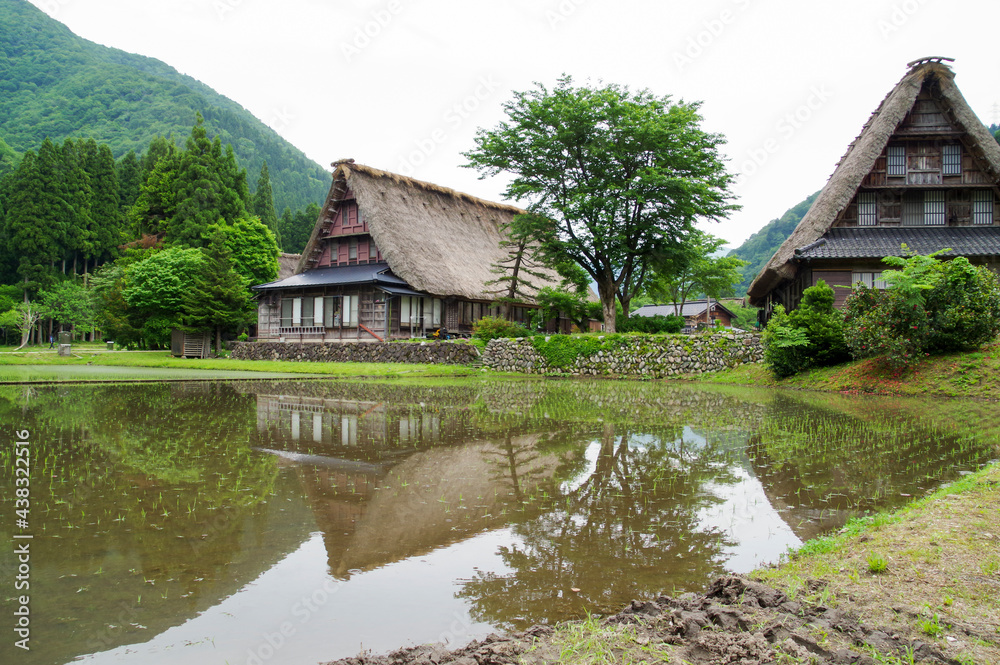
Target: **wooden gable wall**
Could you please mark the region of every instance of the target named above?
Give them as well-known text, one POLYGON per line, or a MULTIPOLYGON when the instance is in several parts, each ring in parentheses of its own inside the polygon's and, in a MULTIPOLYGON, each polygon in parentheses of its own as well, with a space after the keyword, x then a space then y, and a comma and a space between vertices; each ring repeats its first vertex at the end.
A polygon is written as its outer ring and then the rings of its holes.
POLYGON ((927 80, 910 110, 897 128, 849 204, 841 211, 833 225, 839 227, 872 226, 924 226, 925 210, 938 205, 943 209, 944 225, 960 226, 973 225, 973 200, 987 190, 992 191, 992 225, 1000 221, 1000 193, 971 149, 971 139, 954 120, 946 105, 940 100, 937 81, 927 80), (925 202, 927 190, 936 191, 940 202, 925 202), (864 220, 864 210, 871 214, 873 204, 877 221, 873 224, 870 216, 864 220))
POLYGON ((384 261, 381 252, 376 246, 370 234, 367 219, 349 190, 332 216, 332 221, 325 235, 321 237, 322 251, 316 265, 321 268, 341 265, 357 265, 384 261), (355 257, 351 257, 352 248, 355 248, 355 257))

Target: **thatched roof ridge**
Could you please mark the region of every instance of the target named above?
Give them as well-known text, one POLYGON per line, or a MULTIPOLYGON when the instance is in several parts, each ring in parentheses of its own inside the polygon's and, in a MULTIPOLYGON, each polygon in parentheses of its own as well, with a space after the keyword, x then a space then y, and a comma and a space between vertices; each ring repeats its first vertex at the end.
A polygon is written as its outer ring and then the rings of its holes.
POLYGON ((962 130, 970 135, 978 145, 973 146, 973 153, 995 180, 1000 179, 1000 147, 976 116, 954 83, 954 72, 942 62, 920 60, 907 72, 872 114, 859 135, 850 145, 813 205, 789 237, 785 240, 750 286, 747 293, 752 305, 763 306, 766 295, 783 280, 794 277, 796 268, 792 261, 795 250, 815 242, 828 231, 842 210, 849 204, 865 177, 871 170, 893 134, 912 107, 927 77, 936 77, 941 93, 941 98, 962 130))
POLYGON ((440 194, 451 197, 476 205, 516 214, 525 213, 523 209, 507 204, 485 200, 453 189, 364 165, 351 162, 336 162, 331 165, 335 167, 334 176, 335 180, 339 169, 356 173, 362 173, 373 178, 385 178, 397 185, 419 189, 440 194))
MULTIPOLYGON (((332 216, 348 191, 352 192, 368 224, 368 229, 392 272, 415 289, 441 297, 452 296, 475 300, 495 300, 485 282, 498 278, 490 269, 507 254, 500 246, 502 228, 523 210, 511 205, 488 201, 441 186, 344 160, 334 163, 333 182, 326 204, 299 265, 299 272, 305 270, 319 240, 324 215, 332 216)), ((552 278, 558 279, 557 273, 551 271, 552 278)))

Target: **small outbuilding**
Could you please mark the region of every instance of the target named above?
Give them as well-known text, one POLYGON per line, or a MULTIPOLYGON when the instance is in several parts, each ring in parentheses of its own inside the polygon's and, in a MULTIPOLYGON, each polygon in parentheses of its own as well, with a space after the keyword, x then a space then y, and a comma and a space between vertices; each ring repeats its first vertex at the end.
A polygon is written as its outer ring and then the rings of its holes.
POLYGON ((700 326, 714 326, 718 323, 724 327, 731 327, 735 314, 727 308, 718 300, 699 299, 686 301, 684 303, 652 304, 642 306, 629 314, 633 317, 638 316, 650 317, 655 316, 682 316, 685 320, 684 331, 689 332, 695 330, 700 326))

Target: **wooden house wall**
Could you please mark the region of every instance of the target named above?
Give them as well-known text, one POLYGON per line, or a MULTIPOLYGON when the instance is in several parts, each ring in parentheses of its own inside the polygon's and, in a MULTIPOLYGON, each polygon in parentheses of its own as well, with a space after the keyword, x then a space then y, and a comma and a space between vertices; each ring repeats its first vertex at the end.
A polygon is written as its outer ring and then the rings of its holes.
POLYGON ((811 271, 811 275, 809 279, 809 286, 815 286, 821 279, 834 290, 834 306, 838 309, 842 309, 846 303, 846 301, 851 292, 853 269, 815 269, 811 271))
MULTIPOLYGON (((893 189, 874 190, 877 209, 877 226, 924 226, 924 201, 923 196, 927 188, 901 188, 893 189)), ((972 204, 973 188, 944 189, 946 218, 945 226, 973 226, 972 204)), ((858 194, 865 190, 859 190, 838 217, 833 227, 859 227, 858 194)), ((993 225, 1000 223, 1000 196, 993 194, 993 225)), ((975 226, 990 226, 990 224, 976 224, 975 226)))
MULTIPOLYGON (((410 327, 401 325, 400 312, 400 296, 391 296, 373 287, 351 287, 340 289, 335 287, 289 290, 282 294, 272 293, 264 295, 258 307, 258 340, 299 342, 348 341, 360 340, 373 341, 373 337, 365 328, 376 334, 383 339, 401 339, 420 336, 436 327, 429 323, 425 326, 410 327), (297 298, 338 297, 346 295, 359 298, 358 311, 358 321, 361 325, 340 324, 330 328, 320 325, 308 326, 281 326, 281 299, 297 298), (388 335, 386 329, 388 317, 388 335)), ((488 303, 472 303, 453 298, 445 299, 438 298, 441 302, 441 324, 451 332, 467 334, 472 332, 471 322, 462 321, 463 309, 482 315, 499 313, 499 306, 488 303)), ((568 331, 569 322, 564 325, 555 322, 553 331, 568 331)))

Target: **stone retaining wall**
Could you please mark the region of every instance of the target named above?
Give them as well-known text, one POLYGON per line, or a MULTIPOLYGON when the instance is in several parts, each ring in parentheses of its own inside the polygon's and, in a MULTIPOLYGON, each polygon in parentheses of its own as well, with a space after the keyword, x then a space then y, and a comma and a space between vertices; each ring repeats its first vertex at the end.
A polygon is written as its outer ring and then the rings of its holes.
POLYGON ((539 353, 529 338, 490 340, 483 356, 483 365, 495 370, 538 374, 600 375, 637 375, 658 378, 674 375, 716 371, 744 364, 763 362, 763 352, 759 334, 723 332, 698 335, 682 335, 622 337, 613 350, 600 351, 591 356, 579 358, 568 368, 552 368, 543 355, 539 353))
POLYGON ((470 364, 479 360, 480 355, 476 346, 445 342, 389 343, 368 342, 354 343, 347 342, 300 344, 281 342, 233 342, 231 358, 253 360, 279 360, 325 362, 376 362, 470 364))

